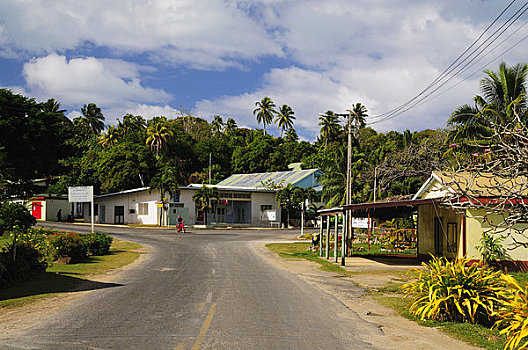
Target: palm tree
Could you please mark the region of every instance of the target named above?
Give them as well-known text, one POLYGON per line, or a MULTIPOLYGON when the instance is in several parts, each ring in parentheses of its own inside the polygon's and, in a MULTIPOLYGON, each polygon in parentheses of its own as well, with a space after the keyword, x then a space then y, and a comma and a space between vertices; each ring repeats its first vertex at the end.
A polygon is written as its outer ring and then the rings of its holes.
POLYGON ((168 193, 172 196, 180 193, 178 181, 178 171, 175 167, 167 166, 163 166, 156 174, 152 179, 149 188, 149 193, 154 189, 158 190, 159 196, 162 203, 162 207, 160 211, 160 219, 159 224, 161 227, 163 220, 163 213, 165 210, 165 206, 166 200, 165 194, 168 193))
POLYGON ((368 112, 365 106, 364 107, 361 103, 357 103, 353 106, 352 110, 347 110, 348 113, 349 111, 349 118, 351 118, 350 122, 352 127, 354 127, 354 131, 356 135, 360 128, 361 128, 365 127, 366 123, 366 119, 364 119, 368 116, 368 112))
POLYGON ((118 128, 117 128, 113 125, 108 128, 107 133, 102 135, 100 140, 99 143, 100 143, 102 147, 110 147, 114 145, 118 142, 119 137, 119 133, 118 128))
POLYGON ((219 115, 215 115, 210 125, 211 127, 216 133, 220 133, 224 125, 224 123, 221 116, 219 115))
POLYGON ((207 212, 211 205, 211 199, 216 198, 214 199, 219 199, 219 194, 216 188, 209 187, 203 184, 203 186, 193 194, 192 198, 195 203, 197 208, 203 212, 204 218, 204 225, 207 225, 207 212))
POLYGON ((292 184, 288 184, 288 185, 280 189, 276 193, 276 199, 278 203, 281 207, 285 208, 287 212, 287 228, 290 224, 290 212, 299 205, 301 201, 300 198, 300 192, 297 186, 293 186, 292 184))
POLYGON ((47 113, 54 113, 63 114, 67 111, 64 109, 60 109, 60 102, 59 102, 52 98, 51 98, 41 104, 41 106, 42 112, 47 113))
POLYGON ((234 119, 230 118, 228 118, 225 124, 224 133, 229 134, 233 133, 238 127, 236 122, 234 119))
POLYGON ((453 141, 458 141, 468 139, 481 139, 490 136, 492 131, 491 129, 494 124, 504 125, 513 121, 516 115, 520 117, 520 122, 527 123, 526 106, 527 106, 526 95, 526 80, 528 72, 528 64, 519 64, 509 67, 503 62, 499 66, 499 71, 496 73, 490 70, 484 70, 487 76, 480 81, 480 90, 483 96, 477 95, 474 99, 474 107, 468 105, 464 105, 456 109, 452 114, 447 123, 452 128, 448 137, 453 141))
POLYGON ((320 134, 325 144, 325 149, 327 148, 328 142, 334 139, 338 134, 341 128, 339 124, 339 118, 333 111, 329 110, 325 113, 320 115, 319 119, 320 121, 318 125, 321 126, 320 134))
POLYGON ((118 127, 117 127, 123 135, 126 135, 131 132, 136 131, 141 131, 145 129, 146 127, 146 123, 145 119, 141 116, 137 116, 130 114, 126 114, 123 118, 123 119, 122 123, 118 118, 118 127))
POLYGON ((159 158, 159 152, 167 138, 173 136, 173 132, 169 129, 167 124, 167 120, 160 118, 155 124, 151 125, 147 128, 147 135, 146 144, 150 144, 151 150, 155 148, 156 150, 156 158, 159 158))
POLYGON ((102 113, 100 108, 94 103, 89 103, 88 105, 84 105, 81 109, 83 116, 78 118, 82 118, 81 124, 84 124, 92 135, 99 135, 104 128, 105 124, 104 123, 104 117, 102 113))
POLYGON ((300 139, 299 138, 294 128, 289 128, 286 133, 285 138, 284 138, 286 142, 296 142, 300 139))
POLYGON ((263 123, 264 134, 266 134, 266 124, 272 124, 273 118, 276 113, 274 109, 276 106, 272 100, 268 97, 264 97, 261 101, 257 101, 255 104, 256 108, 254 109, 253 113, 256 117, 258 124, 263 123))
POLYGON ((282 137, 284 131, 293 128, 294 122, 296 118, 293 111, 290 106, 284 104, 280 108, 277 114, 276 113, 276 118, 275 122, 278 124, 278 128, 281 130, 280 137, 282 137))

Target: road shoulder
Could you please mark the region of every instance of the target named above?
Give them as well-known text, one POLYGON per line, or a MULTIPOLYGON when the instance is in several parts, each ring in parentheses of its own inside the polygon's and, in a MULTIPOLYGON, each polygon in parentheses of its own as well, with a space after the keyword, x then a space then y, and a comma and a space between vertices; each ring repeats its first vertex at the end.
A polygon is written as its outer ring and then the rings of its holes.
POLYGON ((435 328, 423 327, 399 315, 393 310, 378 303, 364 290, 364 293, 350 293, 350 288, 364 288, 372 285, 374 280, 380 283, 380 278, 390 282, 390 275, 381 276, 377 275, 374 277, 368 274, 358 274, 351 279, 339 276, 319 269, 319 264, 304 260, 296 259, 285 259, 272 252, 262 244, 255 244, 254 248, 267 262, 287 271, 337 298, 342 304, 367 322, 376 323, 383 332, 383 335, 375 336, 370 335, 364 340, 373 344, 376 348, 385 349, 401 349, 406 348, 427 349, 463 350, 480 349, 459 340, 452 338, 435 328))

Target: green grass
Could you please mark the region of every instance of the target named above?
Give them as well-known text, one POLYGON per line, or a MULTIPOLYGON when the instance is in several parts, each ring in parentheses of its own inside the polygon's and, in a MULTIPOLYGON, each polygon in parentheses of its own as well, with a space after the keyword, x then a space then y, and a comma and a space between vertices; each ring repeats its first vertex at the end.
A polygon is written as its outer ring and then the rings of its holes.
POLYGON ((512 273, 508 273, 513 276, 521 285, 528 286, 528 272, 510 272, 512 273))
POLYGON ((89 257, 81 263, 64 265, 55 264, 47 269, 46 273, 38 275, 31 279, 0 290, 0 309, 5 308, 13 308, 29 304, 44 298, 48 298, 75 290, 89 290, 115 287, 117 284, 90 281, 90 277, 96 275, 105 273, 111 270, 119 268, 129 264, 139 257, 139 253, 135 250, 142 248, 140 244, 118 240, 114 240, 109 255, 89 257))
POLYGON ((320 269, 324 271, 335 273, 345 276, 348 276, 354 274, 354 272, 347 271, 341 267, 334 264, 324 258, 319 257, 319 252, 309 251, 308 249, 311 245, 311 243, 272 243, 265 246, 283 258, 294 259, 302 259, 311 261, 320 264, 320 269))

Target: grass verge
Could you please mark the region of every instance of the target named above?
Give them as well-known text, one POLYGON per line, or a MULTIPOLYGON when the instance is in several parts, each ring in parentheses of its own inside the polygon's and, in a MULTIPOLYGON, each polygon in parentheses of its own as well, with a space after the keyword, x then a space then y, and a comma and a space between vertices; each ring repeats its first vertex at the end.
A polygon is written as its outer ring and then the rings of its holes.
POLYGON ((38 300, 45 298, 53 297, 61 293, 66 293, 75 290, 88 290, 115 287, 118 284, 90 281, 90 277, 96 275, 103 274, 111 270, 122 267, 131 263, 139 257, 139 253, 135 250, 142 248, 140 244, 124 241, 114 239, 111 247, 110 254, 103 256, 92 256, 79 263, 66 265, 54 264, 47 269, 46 273, 40 274, 29 280, 21 282, 7 288, 0 289, 0 309, 13 308, 29 304, 38 300))
POLYGON ((320 264, 320 269, 324 271, 335 273, 345 276, 354 274, 354 272, 347 271, 341 267, 334 264, 324 258, 319 257, 319 253, 317 252, 307 250, 311 245, 311 243, 298 242, 296 243, 271 243, 266 245, 271 251, 277 253, 281 258, 296 259, 302 259, 311 261, 320 264))

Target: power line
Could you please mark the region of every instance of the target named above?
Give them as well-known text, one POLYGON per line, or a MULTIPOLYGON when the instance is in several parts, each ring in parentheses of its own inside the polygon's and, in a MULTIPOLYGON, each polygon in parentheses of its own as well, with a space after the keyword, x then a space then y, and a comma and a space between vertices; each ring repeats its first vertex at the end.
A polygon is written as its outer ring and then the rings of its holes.
MULTIPOLYGON (((481 60, 480 56, 496 41, 528 10, 528 1, 526 2, 483 42, 481 43, 465 57, 464 57, 482 38, 513 4, 516 0, 513 0, 492 22, 470 46, 460 55, 432 82, 417 95, 399 106, 387 112, 370 118, 378 118, 379 120, 367 123, 371 125, 394 118, 419 105, 423 104, 425 100, 448 83, 453 79, 461 74, 474 65, 476 60, 481 60), (460 68, 455 73, 448 77, 456 68, 460 68)), ((491 51, 493 51, 505 41, 506 39, 494 47, 491 51)), ((519 27, 515 32, 509 35, 508 38, 520 29, 519 27)), ((484 57, 490 54, 488 52, 484 57)))

